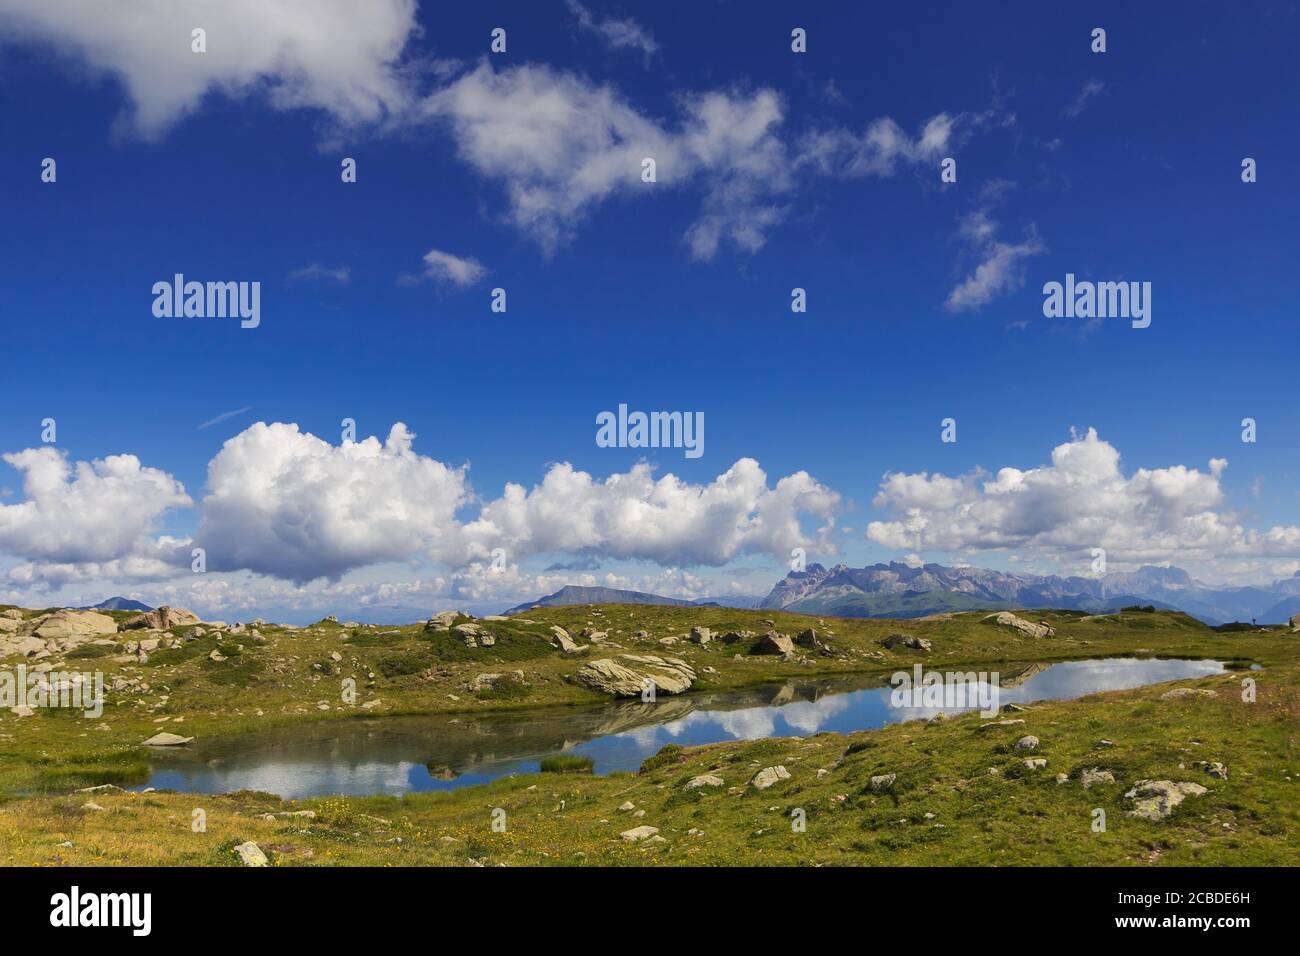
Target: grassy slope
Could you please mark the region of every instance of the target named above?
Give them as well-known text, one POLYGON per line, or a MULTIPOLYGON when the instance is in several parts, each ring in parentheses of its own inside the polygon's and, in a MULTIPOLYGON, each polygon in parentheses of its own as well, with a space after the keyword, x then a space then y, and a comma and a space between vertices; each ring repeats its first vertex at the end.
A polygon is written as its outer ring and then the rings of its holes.
POLYGON ((1300 641, 1277 633, 1221 635, 1179 614, 1132 614, 1081 621, 1079 614, 1039 614, 1057 627, 1057 637, 1039 641, 981 623, 982 613, 926 622, 827 620, 838 656, 805 655, 796 663, 736 654, 738 646, 658 646, 653 640, 692 625, 759 630, 765 618, 792 633, 816 620, 766 611, 583 606, 532 611, 527 624, 496 625, 498 646, 470 651, 445 639, 426 641, 417 626, 383 638, 378 627, 352 633, 332 626, 296 632, 269 629, 266 647, 223 641, 224 664, 207 661, 208 639, 154 655, 147 665, 68 661, 69 665, 145 678, 151 690, 115 699, 98 722, 48 710, 33 718, 0 717, 1 863, 230 863, 233 844, 254 838, 282 864, 643 863, 737 864, 1233 863, 1300 862, 1292 834, 1300 820, 1299 699, 1300 641), (75 786, 139 778, 147 762, 137 743, 158 730, 213 736, 356 713, 338 704, 338 680, 356 676, 360 702, 379 697, 383 712, 440 712, 602 700, 565 680, 587 657, 563 656, 545 644, 546 625, 558 622, 576 632, 590 620, 631 652, 664 652, 688 658, 701 674, 698 689, 718 689, 787 678, 895 669, 923 658, 928 667, 1143 654, 1249 658, 1260 662, 1258 702, 1242 703, 1237 674, 1179 683, 1216 689, 1218 696, 1160 700, 1164 686, 1032 706, 1023 726, 977 734, 975 715, 933 725, 907 724, 851 735, 722 744, 665 756, 660 766, 637 775, 534 775, 449 793, 283 803, 270 795, 69 794, 75 786), (1124 816, 1120 794, 1143 776, 1197 781, 1211 793, 1187 801, 1168 822, 1151 823, 1124 816), (465 687, 477 672, 522 668, 531 686, 524 697, 477 700, 465 687), (881 652, 877 641, 897 629, 932 639, 935 653, 881 652), (1030 772, 1007 746, 1025 732, 1039 736, 1047 770, 1030 772), (758 768, 781 763, 793 777, 761 793, 745 785, 758 768), (1119 784, 1084 792, 1076 771, 1096 765, 1113 770, 1119 784), (647 846, 623 843, 617 834, 639 824, 659 827, 666 842, 647 846), (721 790, 683 791, 684 780, 712 770, 727 781, 721 790), (311 808, 318 818, 262 821, 256 813, 311 808), (1225 762, 1230 780, 1213 780, 1192 764, 1198 759, 1225 762), (898 773, 892 794, 870 792, 871 775, 898 773), (807 832, 792 833, 789 815, 795 807, 807 812, 807 832), (190 831, 192 809, 207 812, 207 832, 190 831), (1092 832, 1092 809, 1107 812, 1108 832, 1092 832), (491 831, 490 812, 506 810, 506 833, 491 831), (642 819, 616 809, 626 799, 647 812, 642 819), (50 789, 50 795, 24 798, 12 794, 30 788, 50 789), (651 632, 644 642, 630 638, 639 627, 651 632), (1056 772, 1071 773, 1069 784, 1055 784, 1056 772), (89 798, 106 809, 82 809, 89 798))

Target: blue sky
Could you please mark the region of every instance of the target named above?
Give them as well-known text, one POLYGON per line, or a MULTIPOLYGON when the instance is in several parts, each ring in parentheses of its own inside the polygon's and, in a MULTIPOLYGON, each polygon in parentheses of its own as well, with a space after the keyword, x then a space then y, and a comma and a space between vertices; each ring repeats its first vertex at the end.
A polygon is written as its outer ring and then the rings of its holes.
MULTIPOLYGON (((544 569, 580 556, 586 580, 694 595, 765 591, 786 568, 792 542, 823 563, 918 559, 1085 573, 1088 548, 1104 543, 1115 566, 1173 562, 1213 581, 1267 581, 1299 570, 1294 302, 1297 215, 1294 46, 1300 19, 1293 4, 1151 6, 1007 3, 995 15, 968 4, 891 10, 847 4, 794 13, 784 4, 480 4, 470 13, 424 3, 332 1, 265 27, 252 4, 178 4, 159 20, 124 0, 95 7, 0 2, 0 117, 6 365, 0 452, 52 448, 72 464, 126 454, 183 486, 191 506, 166 505, 153 480, 107 490, 66 484, 26 510, 0 513, 0 599, 42 604, 119 592, 200 605, 241 593, 255 611, 308 614, 335 605, 499 607, 576 576, 544 569), (260 468, 304 469, 244 455, 236 468, 251 483, 205 509, 209 462, 256 422, 291 423, 337 447, 342 418, 382 441, 397 421, 415 434, 411 454, 467 471, 464 495, 393 547, 347 541, 347 526, 284 542, 286 512, 326 522, 327 488, 299 485, 273 510, 252 501, 260 468), (709 533, 682 528, 670 495, 649 516, 608 501, 595 533, 526 527, 454 537, 512 482, 531 490, 560 462, 602 483, 644 461, 681 479, 688 497, 746 458, 759 462, 767 484, 806 471, 818 501, 778 532, 786 513, 701 505, 709 533), (1152 325, 1043 317, 1041 287, 1066 276, 1152 283, 1152 325), (153 317, 151 286, 179 271, 189 279, 261 282, 261 324, 153 317), (618 407, 704 412, 706 453, 596 446, 594 415, 618 407), (955 492, 921 478, 873 506, 885 473, 952 477, 1008 468, 1032 473, 1011 510, 972 477, 955 492), (187 554, 205 518, 227 548, 198 591, 187 554), (418 275, 431 249, 482 266, 476 282, 418 275), (1053 465, 1053 449, 1074 442, 1082 457, 1120 461, 1083 482, 1053 465), (343 578, 301 580, 316 564, 293 551, 337 550, 343 578), (623 150, 662 151, 660 182, 643 184, 623 150), (490 581, 468 569, 499 543, 511 570, 490 581), (190 27, 207 23, 207 53, 190 52, 190 27), (939 160, 957 159, 957 183, 940 183, 939 160), (488 53, 492 28, 507 29, 507 52, 488 53), (357 183, 340 182, 341 158, 357 158, 357 183), (808 312, 791 313, 791 288, 807 289, 808 312), (489 311, 492 288, 507 289, 508 312, 489 311), (1258 182, 1241 182, 1242 157, 1258 161, 1258 182), (790 51, 792 28, 807 29, 807 53, 790 51), (57 159, 57 183, 41 182, 42 158, 57 159), (1258 420, 1258 442, 1240 441, 1245 416, 1258 420), (957 419, 957 442, 939 441, 943 418, 957 419), (1092 28, 1106 28, 1106 53, 1090 51, 1092 28), (410 605, 375 589, 407 583, 410 605), (57 420, 57 443, 41 444, 44 418, 57 420), (717 248, 691 241, 722 222, 717 248), (133 510, 115 495, 156 497, 133 510)), ((363 525, 379 494, 401 514, 419 512, 427 486, 352 474, 343 460, 331 479, 356 493, 342 508, 363 525)), ((0 463, 0 509, 36 502, 19 465, 0 463)), ((587 507, 581 495, 539 503, 529 522, 558 520, 547 507, 587 507)))

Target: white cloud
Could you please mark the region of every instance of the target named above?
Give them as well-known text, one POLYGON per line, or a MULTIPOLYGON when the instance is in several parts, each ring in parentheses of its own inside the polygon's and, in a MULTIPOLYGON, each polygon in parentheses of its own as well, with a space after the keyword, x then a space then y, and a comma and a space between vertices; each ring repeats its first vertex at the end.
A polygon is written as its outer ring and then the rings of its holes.
POLYGON ((1206 472, 1180 465, 1122 473, 1119 452, 1091 430, 1053 449, 1051 464, 1023 470, 1006 466, 991 477, 981 470, 955 478, 939 474, 887 473, 872 504, 890 513, 891 520, 870 522, 867 538, 895 550, 982 551, 1011 549, 1056 561, 1075 560, 1099 547, 1106 549, 1108 561, 1187 564, 1231 557, 1300 557, 1300 528, 1279 526, 1262 531, 1246 528, 1225 508, 1221 477, 1228 462, 1212 458, 1206 472))
POLYGON ((406 41, 418 30, 415 0, 238 0, 169 0, 165 3, 143 3, 136 0, 7 0, 0 7, 0 38, 43 41, 87 64, 93 71, 118 78, 132 101, 128 121, 138 133, 152 138, 196 108, 212 92, 238 97, 262 91, 276 109, 313 108, 325 111, 342 124, 371 123, 404 111, 411 99, 398 65, 406 41), (207 53, 191 52, 191 31, 198 26, 206 31, 207 53))
POLYGON ((182 484, 163 471, 143 466, 134 455, 116 455, 99 460, 70 464, 65 454, 47 445, 1 456, 5 462, 23 474, 24 502, 0 506, 0 552, 29 561, 10 570, 11 579, 25 583, 63 581, 98 568, 144 575, 159 573, 166 569, 162 561, 174 551, 175 539, 155 536, 164 513, 193 504, 182 484))
POLYGON ((874 120, 861 135, 842 129, 821 130, 807 136, 801 144, 800 162, 811 165, 824 174, 855 177, 866 176, 890 177, 902 165, 934 163, 937 171, 939 160, 950 154, 985 117, 952 116, 942 112, 928 119, 912 137, 892 118, 884 117, 874 120))
POLYGON ((287 423, 258 423, 226 442, 209 465, 207 491, 200 505, 201 521, 194 542, 207 550, 209 571, 248 570, 301 582, 320 577, 334 579, 351 570, 380 562, 459 556, 455 511, 469 500, 464 468, 452 468, 412 451, 413 436, 401 422, 394 425, 382 445, 375 437, 334 446, 287 423))
POLYGON ((991 219, 986 209, 978 209, 963 218, 958 233, 979 260, 975 268, 951 290, 944 304, 949 311, 958 312, 977 310, 994 299, 1020 288, 1024 283, 1023 260, 1046 252, 1046 247, 1032 223, 1026 230, 1024 239, 1016 244, 997 239, 998 224, 991 219))
POLYGON ((703 191, 701 211, 683 237, 695 259, 709 260, 726 244, 748 253, 761 248, 770 229, 785 217, 787 196, 795 189, 800 171, 830 175, 889 175, 898 163, 930 160, 952 146, 958 126, 971 129, 976 124, 941 114, 926 122, 915 138, 905 135, 891 119, 878 120, 862 138, 835 131, 813 135, 795 156, 781 135, 785 106, 771 89, 679 94, 677 123, 669 124, 642 113, 612 87, 535 64, 495 71, 486 61, 425 100, 425 114, 449 124, 460 157, 482 175, 504 184, 511 221, 550 254, 571 237, 578 221, 600 203, 616 195, 648 197, 655 189, 682 188, 693 183, 703 191), (655 159, 656 183, 642 182, 642 160, 655 159))
POLYGON ((518 484, 508 484, 502 497, 484 506, 478 518, 464 528, 468 539, 484 548, 501 545, 511 557, 554 551, 589 551, 617 558, 646 559, 664 565, 719 565, 746 553, 788 554, 791 548, 810 543, 800 527, 801 516, 815 515, 828 524, 839 504, 839 496, 802 471, 781 479, 771 488, 758 462, 744 457, 707 485, 692 485, 669 473, 656 480, 648 463, 600 481, 566 464, 553 465, 539 485, 528 491, 518 484))
POLYGON ((575 0, 567 0, 567 5, 570 12, 576 19, 581 30, 597 35, 609 48, 617 50, 626 49, 637 50, 649 57, 658 51, 659 45, 647 29, 631 17, 622 19, 612 18, 598 19, 588 8, 575 0))
POLYGON ((423 276, 414 278, 426 278, 441 284, 450 284, 463 289, 480 281, 487 273, 487 269, 477 260, 471 257, 462 257, 433 248, 423 258, 424 267, 423 276))

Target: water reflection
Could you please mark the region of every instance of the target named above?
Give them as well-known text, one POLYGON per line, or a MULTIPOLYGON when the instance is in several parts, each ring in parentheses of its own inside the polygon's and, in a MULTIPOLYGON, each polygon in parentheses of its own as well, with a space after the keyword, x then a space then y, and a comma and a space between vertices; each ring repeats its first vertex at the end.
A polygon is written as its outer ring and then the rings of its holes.
MULTIPOLYGON (((291 798, 324 794, 367 794, 450 789, 487 782, 509 774, 536 771, 541 757, 563 751, 592 757, 598 773, 634 769, 668 742, 688 746, 729 740, 808 735, 828 731, 846 733, 961 709, 952 707, 894 707, 878 677, 853 680, 795 682, 743 691, 667 698, 653 704, 636 701, 583 709, 558 708, 500 715, 371 719, 328 723, 162 752, 153 755, 154 771, 146 786, 192 792, 266 791, 291 798)), ((1040 665, 1002 665, 1000 703, 1072 698, 1091 693, 1225 672, 1219 661, 1107 659, 1040 665)))

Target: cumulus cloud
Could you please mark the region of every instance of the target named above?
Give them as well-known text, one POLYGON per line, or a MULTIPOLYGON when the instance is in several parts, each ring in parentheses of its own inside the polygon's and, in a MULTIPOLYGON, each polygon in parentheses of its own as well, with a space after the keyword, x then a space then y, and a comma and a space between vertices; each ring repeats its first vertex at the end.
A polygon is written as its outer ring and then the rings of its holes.
POLYGON ((90 573, 94 569, 145 575, 165 572, 165 558, 174 551, 175 539, 157 536, 158 526, 165 512, 193 504, 181 483, 163 471, 143 466, 134 455, 117 455, 90 462, 70 463, 65 453, 48 446, 2 455, 3 461, 23 474, 24 502, 0 506, 0 552, 27 560, 10 571, 10 579, 21 583, 60 582, 90 573))
POLYGON ((617 558, 644 559, 665 565, 720 565, 740 555, 751 553, 786 554, 791 548, 810 543, 800 526, 801 515, 817 516, 829 523, 839 504, 839 496, 802 471, 786 477, 769 488, 766 475, 755 460, 743 457, 709 484, 690 484, 669 473, 657 479, 646 462, 601 481, 567 464, 553 465, 539 485, 528 491, 518 484, 508 484, 502 497, 483 506, 479 517, 464 528, 467 538, 483 547, 500 546, 513 555, 585 550, 617 558))
POLYGON ((412 451, 413 434, 401 422, 394 425, 383 443, 374 437, 335 446, 290 424, 259 422, 226 442, 209 465, 207 491, 200 505, 201 522, 194 541, 207 551, 209 570, 249 570, 301 582, 320 577, 335 579, 353 569, 384 561, 408 561, 423 557, 448 558, 459 555, 455 511, 469 500, 464 468, 453 468, 412 451))
POLYGON ((195 543, 207 549, 209 570, 249 570, 302 583, 320 577, 334 580, 349 571, 382 562, 432 560, 456 567, 487 561, 501 547, 511 562, 542 553, 561 552, 651 561, 663 566, 718 565, 748 553, 783 553, 810 542, 800 524, 809 517, 831 522, 840 497, 801 471, 770 485, 758 462, 743 458, 709 484, 690 484, 670 474, 657 479, 648 463, 600 480, 565 463, 553 465, 534 489, 508 483, 501 497, 481 504, 476 518, 463 524, 456 512, 478 500, 467 483, 466 467, 454 468, 413 451, 414 436, 399 422, 382 445, 376 438, 334 446, 291 425, 258 423, 226 443, 210 464, 195 543))
POLYGON ((1100 546, 1112 561, 1191 563, 1237 556, 1300 556, 1300 528, 1279 526, 1264 530, 1246 529, 1225 506, 1221 478, 1228 462, 1213 458, 1204 471, 1180 465, 1122 473, 1119 451, 1092 430, 1053 449, 1051 464, 1025 470, 1005 466, 992 477, 982 470, 958 477, 924 473, 889 473, 883 480, 872 504, 889 512, 891 520, 870 522, 867 538, 895 550, 983 551, 1011 549, 1059 561, 1077 558, 1100 546))
POLYGON ((610 48, 616 50, 628 49, 642 52, 648 57, 657 52, 659 45, 647 29, 633 18, 598 18, 586 7, 575 0, 567 0, 567 7, 583 31, 596 35, 610 48))
POLYGON ((156 137, 215 92, 235 97, 264 92, 274 108, 320 108, 345 125, 381 120, 405 110, 412 99, 398 63, 408 39, 417 31, 416 0, 315 0, 308 4, 287 0, 170 0, 166 3, 141 3, 136 0, 6 0, 0 7, 0 38, 43 41, 122 83, 131 103, 127 123, 143 136, 156 137), (191 52, 191 31, 196 27, 206 30, 206 53, 191 52))

